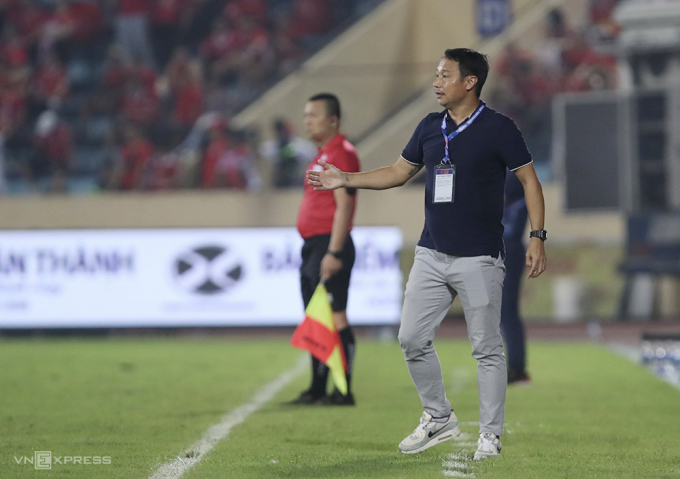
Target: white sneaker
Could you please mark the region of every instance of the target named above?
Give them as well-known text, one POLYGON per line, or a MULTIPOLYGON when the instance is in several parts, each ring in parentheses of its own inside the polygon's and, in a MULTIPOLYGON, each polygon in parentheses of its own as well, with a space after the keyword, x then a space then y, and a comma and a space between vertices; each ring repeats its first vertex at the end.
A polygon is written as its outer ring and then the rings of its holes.
POLYGON ((411 454, 418 453, 445 441, 452 439, 460 435, 460 431, 457 418, 451 410, 451 414, 446 423, 435 422, 430 414, 424 412, 420 420, 420 424, 416 428, 413 433, 404 439, 399 445, 399 451, 406 454, 411 454))
POLYGON ((500 439, 495 434, 489 433, 481 433, 478 442, 478 448, 474 455, 474 460, 480 460, 496 456, 500 456, 502 447, 500 439))

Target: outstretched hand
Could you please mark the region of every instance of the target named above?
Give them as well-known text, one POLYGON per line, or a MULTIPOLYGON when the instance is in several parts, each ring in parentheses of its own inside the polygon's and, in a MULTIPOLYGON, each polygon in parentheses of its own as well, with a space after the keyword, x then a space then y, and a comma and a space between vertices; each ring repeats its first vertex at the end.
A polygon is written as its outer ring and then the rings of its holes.
POLYGON ((323 171, 308 170, 306 174, 308 182, 314 189, 319 191, 332 190, 346 186, 347 180, 347 175, 343 172, 334 166, 329 164, 322 160, 317 161, 323 167, 323 171))

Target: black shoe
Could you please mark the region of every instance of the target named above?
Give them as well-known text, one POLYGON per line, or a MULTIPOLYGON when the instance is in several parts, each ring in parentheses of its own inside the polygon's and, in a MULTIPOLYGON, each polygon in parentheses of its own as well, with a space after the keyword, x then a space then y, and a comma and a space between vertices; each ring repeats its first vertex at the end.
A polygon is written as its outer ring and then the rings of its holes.
POLYGON ((322 404, 330 406, 355 406, 355 401, 353 396, 351 392, 346 395, 341 394, 336 388, 331 395, 327 396, 322 404))
POLYGON ((531 386, 531 380, 530 376, 525 372, 527 371, 519 372, 512 370, 508 370, 508 385, 514 385, 531 386))
POLYGON ((284 403, 290 405, 316 405, 325 404, 325 400, 329 397, 325 395, 315 395, 308 390, 302 392, 299 397, 291 401, 284 403))

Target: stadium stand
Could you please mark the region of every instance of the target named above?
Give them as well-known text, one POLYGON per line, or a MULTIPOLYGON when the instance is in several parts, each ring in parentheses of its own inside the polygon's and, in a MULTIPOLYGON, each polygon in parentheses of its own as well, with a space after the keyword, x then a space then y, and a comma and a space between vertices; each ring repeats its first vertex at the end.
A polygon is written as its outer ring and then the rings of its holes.
MULTIPOLYGON (((379 0, 345 2, 330 0, 163 0, 60 0, 16 0, 2 3, 1 10, 0 76, 2 80, 3 151, 8 193, 143 189, 147 190, 205 186, 204 175, 216 175, 218 181, 207 182, 213 187, 254 188, 245 186, 262 183, 256 176, 257 132, 267 135, 269 117, 254 123, 251 116, 262 113, 262 93, 292 72, 301 72, 308 77, 317 75, 313 60, 301 70, 299 65, 378 4, 379 0), (245 143, 234 142, 241 165, 225 179, 229 165, 203 172, 211 128, 209 120, 224 129, 223 135, 244 137, 245 143), (131 122, 152 149, 136 162, 144 165, 134 185, 120 183, 126 169, 134 168, 131 155, 123 155, 131 122), (53 140, 46 142, 36 130, 40 115, 48 110, 56 114, 55 131, 46 135, 53 140), (255 101, 255 105, 234 123, 254 128, 235 134, 229 120, 255 101), (206 116, 196 132, 197 120, 207 112, 219 112, 221 117, 206 116), (186 143, 193 128, 195 141, 186 143)), ((494 61, 499 76, 488 95, 491 104, 514 117, 524 132, 538 162, 549 160, 550 100, 555 93, 615 87, 614 58, 597 52, 592 46, 613 39, 619 30, 611 15, 615 0, 597 0, 589 3, 590 24, 574 29, 559 7, 547 11, 545 33, 539 49, 527 49, 510 40, 494 61)), ((419 92, 427 75, 417 49, 402 50, 397 42, 395 50, 404 55, 402 66, 416 72, 399 78, 397 83, 382 95, 377 91, 385 82, 372 82, 367 77, 389 75, 389 65, 355 63, 339 72, 337 60, 317 66, 328 75, 334 75, 356 93, 351 77, 367 86, 365 94, 376 98, 374 112, 362 112, 362 126, 351 135, 361 140, 379 128, 383 118, 406 106, 419 92)), ((406 26, 413 21, 396 0, 392 11, 376 21, 406 26)), ((516 1, 517 18, 544 2, 516 1)), ((366 40, 385 29, 376 24, 353 36, 366 40)), ((475 36, 473 21, 460 31, 461 40, 475 36)), ((389 56, 379 49, 375 52, 389 62, 389 56)), ((275 89, 287 94, 284 82, 275 89)), ((330 49, 342 49, 341 40, 330 49)), ((347 46, 357 48, 357 40, 347 46)))
POLYGON ((244 146, 252 139, 230 129, 227 120, 377 4, 379 0, 348 1, 326 0, 29 0, 10 0, 0 3, 0 107, 3 159, 7 178, 6 189, 9 193, 42 192, 88 192, 100 189, 149 189, 202 186, 202 157, 212 127, 204 123, 213 120, 231 140, 228 158, 217 170, 218 185, 253 189, 253 152, 244 146), (200 130, 204 137, 190 149, 184 143, 202 115, 215 110, 222 116, 205 118, 200 130))

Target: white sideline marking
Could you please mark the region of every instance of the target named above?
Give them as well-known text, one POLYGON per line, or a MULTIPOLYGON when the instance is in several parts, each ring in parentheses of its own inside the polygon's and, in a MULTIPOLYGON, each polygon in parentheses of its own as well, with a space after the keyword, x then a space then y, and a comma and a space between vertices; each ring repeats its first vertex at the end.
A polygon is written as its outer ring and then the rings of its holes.
MULTIPOLYGON (((471 447, 468 454, 462 453, 450 453, 443 459, 442 470, 443 476, 450 477, 474 478, 474 465, 472 461, 472 454, 473 450, 471 447)), ((476 447, 476 443, 466 442, 460 440, 470 439, 470 434, 466 433, 462 433, 459 437, 453 440, 453 444, 467 448, 471 446, 476 447)))
POLYGON ((454 477, 471 478, 475 477, 474 474, 470 473, 466 473, 455 470, 444 470, 443 472, 444 476, 450 477, 454 477))
POLYGON ((309 362, 308 355, 303 355, 295 367, 283 373, 256 393, 249 402, 240 406, 223 416, 221 422, 210 427, 203 435, 201 439, 188 448, 172 461, 161 465, 148 479, 178 479, 188 470, 199 462, 215 445, 229 434, 232 428, 244 422, 247 417, 259 409, 272 398, 293 379, 307 368, 309 362))
POLYGON ((469 456, 464 454, 450 454, 449 453, 448 458, 455 461, 467 461, 469 460, 469 456))

